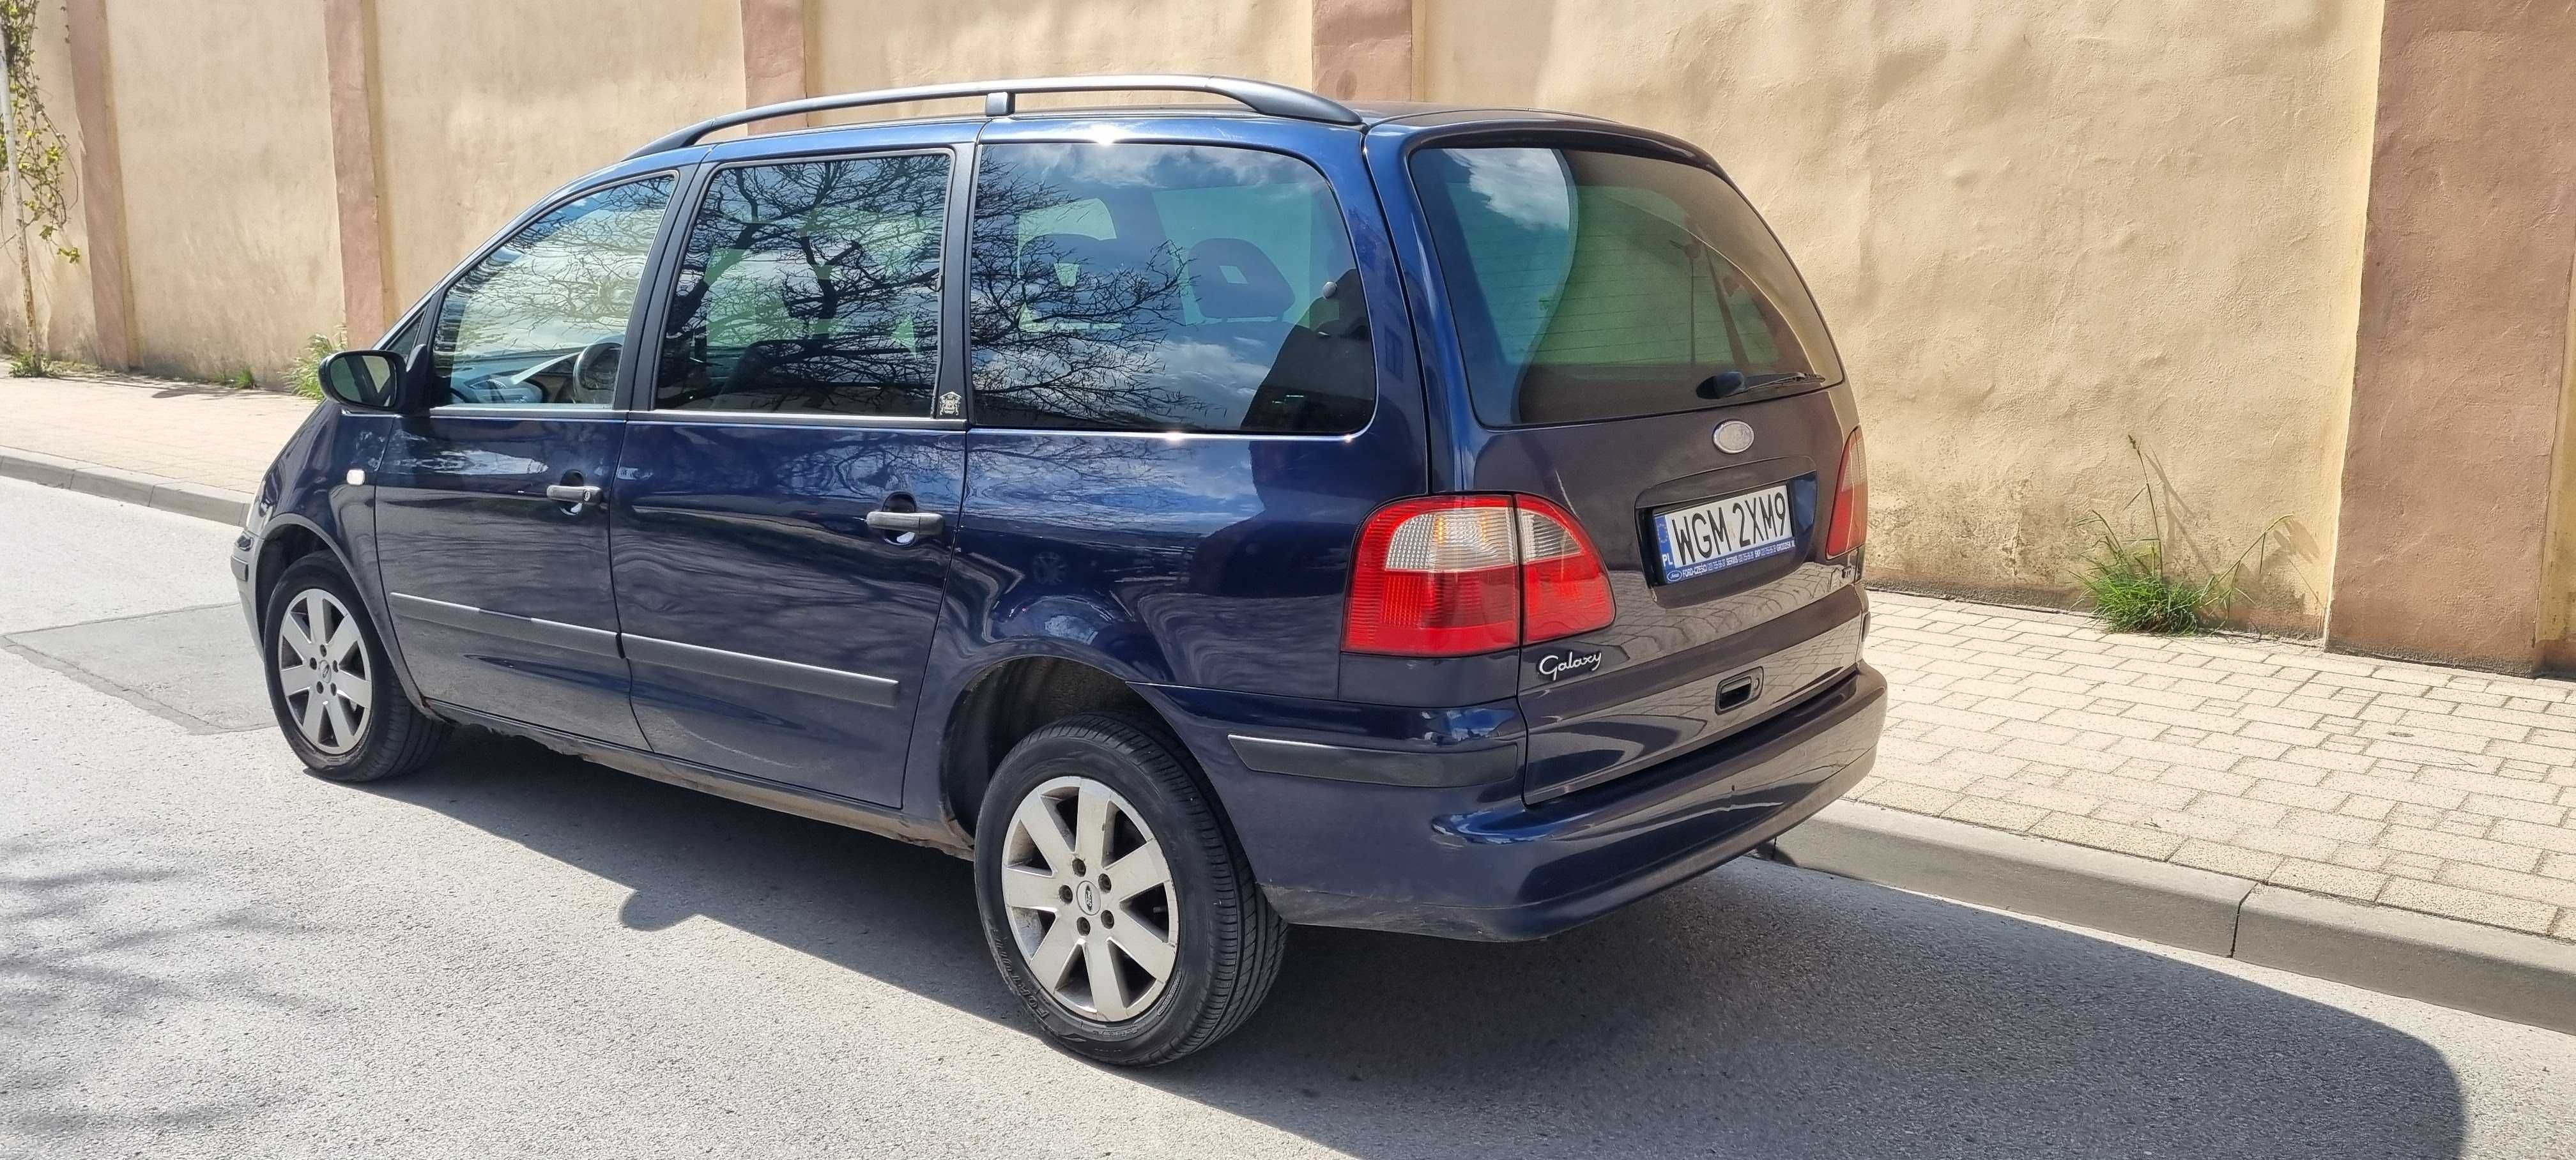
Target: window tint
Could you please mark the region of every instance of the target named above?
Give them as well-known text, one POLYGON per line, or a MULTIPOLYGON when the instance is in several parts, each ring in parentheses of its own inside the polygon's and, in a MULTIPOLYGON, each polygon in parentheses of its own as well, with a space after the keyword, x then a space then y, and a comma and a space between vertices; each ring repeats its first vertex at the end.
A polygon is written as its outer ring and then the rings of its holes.
POLYGON ((1364 426, 1375 404, 1375 377, 1366 312, 1349 242, 1327 181, 1310 166, 1289 157, 1253 150, 1146 144, 1004 144, 986 147, 977 179, 969 299, 975 417, 981 424, 1046 428, 1344 433, 1364 426))
POLYGON ((559 207, 526 226, 456 280, 443 296, 431 357, 435 403, 608 406, 631 311, 673 181, 658 177, 602 189, 559 207))
POLYGON ((1568 422, 1689 410, 1767 386, 1840 378, 1822 323, 1788 259, 1748 204, 1716 174, 1689 165, 1623 154, 1539 148, 1423 149, 1409 163, 1433 232, 1479 418, 1492 425, 1568 422))
POLYGON ((384 348, 397 354, 409 361, 416 349, 426 342, 431 333, 434 319, 430 312, 422 311, 412 317, 410 321, 388 340, 384 348))
POLYGON ((939 270, 949 159, 945 154, 920 154, 731 168, 716 173, 687 237, 664 336, 657 408, 929 417, 938 364, 939 270))

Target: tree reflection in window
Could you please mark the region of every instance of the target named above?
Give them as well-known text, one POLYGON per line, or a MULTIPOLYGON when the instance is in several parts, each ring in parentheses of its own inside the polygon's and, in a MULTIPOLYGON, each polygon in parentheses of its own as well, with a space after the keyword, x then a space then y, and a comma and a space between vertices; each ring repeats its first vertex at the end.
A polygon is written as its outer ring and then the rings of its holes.
POLYGON ((985 425, 1072 429, 1347 432, 1363 427, 1374 406, 1376 381, 1364 305, 1347 235, 1327 181, 1309 165, 1284 155, 1246 149, 1149 144, 999 144, 983 149, 972 218, 969 324, 976 421, 985 425))
POLYGON ((673 186, 665 175, 608 187, 559 206, 522 228, 456 280, 443 295, 431 360, 440 403, 607 406, 613 389, 617 363, 643 271, 673 186))
POLYGON ((946 155, 924 154, 738 167, 717 172, 688 234, 665 330, 656 408, 922 417, 930 415, 938 362, 940 250, 949 163, 946 155))

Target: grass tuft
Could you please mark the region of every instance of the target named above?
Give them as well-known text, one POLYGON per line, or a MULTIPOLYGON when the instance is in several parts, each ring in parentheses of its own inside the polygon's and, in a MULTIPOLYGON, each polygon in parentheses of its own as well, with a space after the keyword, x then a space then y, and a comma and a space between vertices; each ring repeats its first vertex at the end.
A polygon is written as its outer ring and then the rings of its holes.
POLYGON ((2097 529, 2095 546, 2079 579, 2093 605, 2094 616, 2116 631, 2188 636, 2205 631, 2211 618, 2233 600, 2233 579, 2215 574, 2193 583, 2167 574, 2160 541, 2154 537, 2122 539, 2107 520, 2096 511, 2088 519, 2097 529))
MULTIPOLYGON (((2077 577, 2091 602, 2094 616, 2115 631, 2186 636, 2206 632, 2238 596, 2237 574, 2242 564, 2286 517, 2276 518, 2226 569, 2209 571, 2196 580, 2176 575, 2164 552, 2161 535, 2122 536, 2106 516, 2095 510, 2079 526, 2091 525, 2093 545, 2077 577)), ((2139 497, 2145 503, 2151 527, 2160 533, 2165 523, 2152 471, 2135 436, 2127 439, 2145 478, 2139 497)))
POLYGON ((332 334, 315 333, 308 337, 305 353, 290 370, 289 381, 294 394, 319 401, 323 396, 319 375, 320 363, 346 346, 345 331, 332 334))

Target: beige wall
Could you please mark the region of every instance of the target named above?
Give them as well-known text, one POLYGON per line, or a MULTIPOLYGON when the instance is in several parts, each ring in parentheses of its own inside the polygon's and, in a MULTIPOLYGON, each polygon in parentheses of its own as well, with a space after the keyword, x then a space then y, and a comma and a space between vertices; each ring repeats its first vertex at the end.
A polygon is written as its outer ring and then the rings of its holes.
POLYGON ((614 161, 675 126, 743 107, 742 54, 736 0, 375 0, 379 115, 389 279, 398 310, 412 302, 478 243, 555 186, 614 161))
POLYGON ((2351 397, 2353 455, 2344 475, 2345 516, 2330 639, 2347 647, 2523 667, 2564 646, 2572 564, 2562 552, 2544 593, 2544 534, 2550 517, 2569 523, 2570 450, 2559 438, 2568 390, 2570 268, 2576 254, 2576 3, 2517 0, 2390 0, 2382 57, 2379 123, 2359 327, 2362 354, 2351 397), (2561 461, 2552 504, 2553 444, 2561 461))
MULTIPOLYGON (((864 3, 825 2, 812 5, 809 72, 816 93, 998 77, 1123 72, 1219 73, 1306 85, 1309 56, 1306 0, 1091 0, 989 0, 980 4, 949 0, 874 0, 864 3)), ((903 116, 931 110, 894 106, 868 112, 877 116, 903 116)), ((972 109, 971 105, 951 104, 947 110, 972 109)), ((1138 99, 1179 99, 1159 94, 1138 99)))
POLYGON ((195 3, 154 5, 149 14, 111 13, 108 39, 125 186, 126 250, 135 297, 135 352, 142 368, 213 378, 248 368, 269 382, 300 353, 305 335, 334 330, 340 310, 331 156, 319 5, 285 5, 257 0, 201 0, 195 3))
POLYGON ((2096 508, 2116 519, 2142 479, 2125 441, 2135 434, 2171 488, 2188 557, 2223 566, 2282 515, 2245 614, 2262 624, 2314 630, 2327 600, 2365 200, 2379 4, 2374 0, 2249 5, 2233 0, 2115 3, 1882 2, 1422 0, 1424 96, 1578 109, 1661 128, 1708 146, 1746 188, 1800 261, 1833 325, 1869 424, 1873 497, 1872 568, 1888 581, 2062 599, 2085 541, 2075 522, 2096 508))

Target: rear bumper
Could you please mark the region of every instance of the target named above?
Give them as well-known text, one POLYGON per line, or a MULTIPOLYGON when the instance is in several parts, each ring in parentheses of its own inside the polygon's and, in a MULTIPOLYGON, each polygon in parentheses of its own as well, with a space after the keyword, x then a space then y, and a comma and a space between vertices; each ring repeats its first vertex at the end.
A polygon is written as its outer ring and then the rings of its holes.
MULTIPOLYGON (((1249 726, 1191 714, 1191 706, 1157 696, 1199 756, 1270 901, 1291 922, 1486 940, 1532 939, 1569 928, 1703 873, 1792 827, 1847 791, 1869 770, 1885 715, 1886 682, 1863 664, 1820 693, 1751 728, 1688 755, 1533 806, 1522 802, 1517 777, 1470 785, 1391 784, 1252 769, 1231 741, 1249 726)), ((1471 752, 1488 753, 1495 738, 1476 739, 1471 752)))

